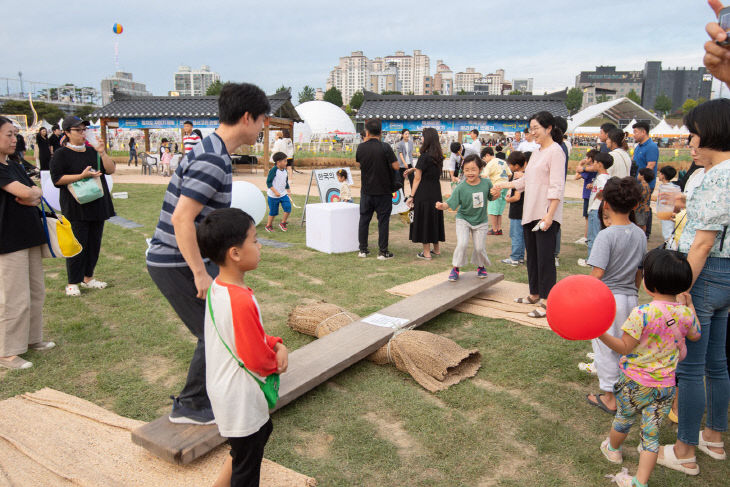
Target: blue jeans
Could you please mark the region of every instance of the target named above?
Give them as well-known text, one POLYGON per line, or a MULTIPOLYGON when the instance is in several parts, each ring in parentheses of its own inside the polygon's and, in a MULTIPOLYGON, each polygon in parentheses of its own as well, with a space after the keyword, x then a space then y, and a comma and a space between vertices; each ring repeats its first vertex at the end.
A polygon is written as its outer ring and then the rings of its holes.
POLYGON ((601 229, 600 222, 598 214, 598 210, 590 210, 588 214, 588 230, 587 235, 588 257, 590 257, 590 253, 592 248, 593 243, 597 235, 601 229))
POLYGON ((690 291, 701 327, 701 339, 696 342, 686 341, 687 349, 687 357, 677 366, 679 419, 678 440, 690 445, 697 445, 702 418, 707 408, 706 427, 719 432, 728 431, 728 405, 730 401, 730 381, 725 349, 728 320, 728 309, 730 305, 730 258, 721 258, 709 257, 694 286, 690 291))
POLYGON ((510 259, 514 261, 520 261, 524 260, 525 254, 525 247, 523 230, 521 222, 521 219, 510 219, 511 254, 510 259))

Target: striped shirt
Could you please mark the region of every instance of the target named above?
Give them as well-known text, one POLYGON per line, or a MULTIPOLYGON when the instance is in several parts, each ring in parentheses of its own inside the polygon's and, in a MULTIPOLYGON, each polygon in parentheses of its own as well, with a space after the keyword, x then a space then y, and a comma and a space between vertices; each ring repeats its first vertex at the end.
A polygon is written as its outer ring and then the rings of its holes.
POLYGON ((202 204, 203 208, 195 220, 196 225, 215 209, 231 207, 232 167, 230 157, 222 140, 218 134, 214 133, 207 137, 182 159, 171 179, 165 194, 159 219, 147 255, 147 265, 159 267, 183 267, 188 265, 184 259, 178 247, 171 218, 181 194, 202 204))
POLYGON ((183 141, 184 153, 186 154, 192 150, 196 145, 198 145, 201 140, 199 136, 195 133, 191 133, 190 135, 183 135, 183 141))

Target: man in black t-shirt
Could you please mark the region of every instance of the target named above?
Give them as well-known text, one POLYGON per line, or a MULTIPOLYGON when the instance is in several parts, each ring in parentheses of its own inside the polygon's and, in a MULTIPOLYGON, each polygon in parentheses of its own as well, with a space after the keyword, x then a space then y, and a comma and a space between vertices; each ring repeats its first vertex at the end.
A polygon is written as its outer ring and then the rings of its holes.
POLYGON ((369 225, 374 212, 377 214, 379 236, 378 240, 379 252, 378 259, 383 260, 392 258, 393 254, 388 251, 389 223, 392 206, 392 194, 391 183, 393 175, 393 171, 397 171, 399 166, 395 154, 390 146, 380 141, 381 131, 381 120, 372 118, 365 123, 366 136, 365 141, 358 146, 356 153, 356 160, 361 166, 361 188, 359 234, 359 257, 365 257, 369 254, 368 245, 368 235, 369 225))
POLYGON ((52 133, 49 137, 48 141, 51 154, 52 156, 55 151, 61 147, 61 141, 60 143, 61 136, 61 132, 60 128, 57 124, 52 126, 52 133))

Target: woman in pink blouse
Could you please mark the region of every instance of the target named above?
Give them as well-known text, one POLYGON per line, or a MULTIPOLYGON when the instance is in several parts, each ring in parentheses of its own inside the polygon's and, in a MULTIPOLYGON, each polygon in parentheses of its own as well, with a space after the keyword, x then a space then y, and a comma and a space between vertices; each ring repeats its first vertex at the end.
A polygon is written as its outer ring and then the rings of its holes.
POLYGON ((536 317, 545 317, 545 301, 550 291, 556 282, 556 271, 554 255, 556 244, 556 236, 562 221, 563 204, 565 181, 565 154, 559 144, 562 140, 563 133, 555 124, 555 118, 549 112, 543 111, 532 116, 529 122, 529 130, 540 147, 539 151, 533 152, 523 178, 495 185, 492 193, 497 194, 503 189, 510 188, 525 192, 522 222, 527 254, 527 266, 530 296, 516 298, 514 302, 539 305, 527 316, 536 317))

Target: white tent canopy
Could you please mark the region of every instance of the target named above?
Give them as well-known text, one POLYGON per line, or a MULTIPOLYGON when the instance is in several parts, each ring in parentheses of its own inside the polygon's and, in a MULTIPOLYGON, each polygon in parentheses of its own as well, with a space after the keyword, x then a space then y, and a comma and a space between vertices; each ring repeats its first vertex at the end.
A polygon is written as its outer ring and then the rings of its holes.
POLYGON ((575 128, 571 134, 575 136, 598 136, 600 129, 600 127, 593 127, 587 126, 585 127, 579 127, 575 128))
POLYGON ((651 137, 669 137, 678 135, 674 131, 671 125, 666 122, 666 120, 661 120, 659 124, 654 127, 650 132, 651 137))
POLYGON ((355 126, 349 117, 342 109, 331 103, 323 101, 309 101, 295 107, 300 117, 304 120, 305 124, 295 124, 294 141, 299 142, 299 135, 297 132, 297 125, 300 129, 303 136, 306 132, 305 123, 311 131, 310 137, 314 137, 325 134, 355 134, 355 126))
POLYGON ((660 119, 643 107, 625 97, 618 99, 592 105, 577 113, 568 119, 568 134, 574 133, 575 129, 582 126, 588 121, 601 116, 606 117, 617 122, 622 119, 638 119, 651 120, 655 123, 659 123, 660 119))
POLYGON ((635 118, 631 120, 627 126, 623 128, 624 132, 630 132, 632 131, 634 126, 637 122, 637 121, 635 118))

